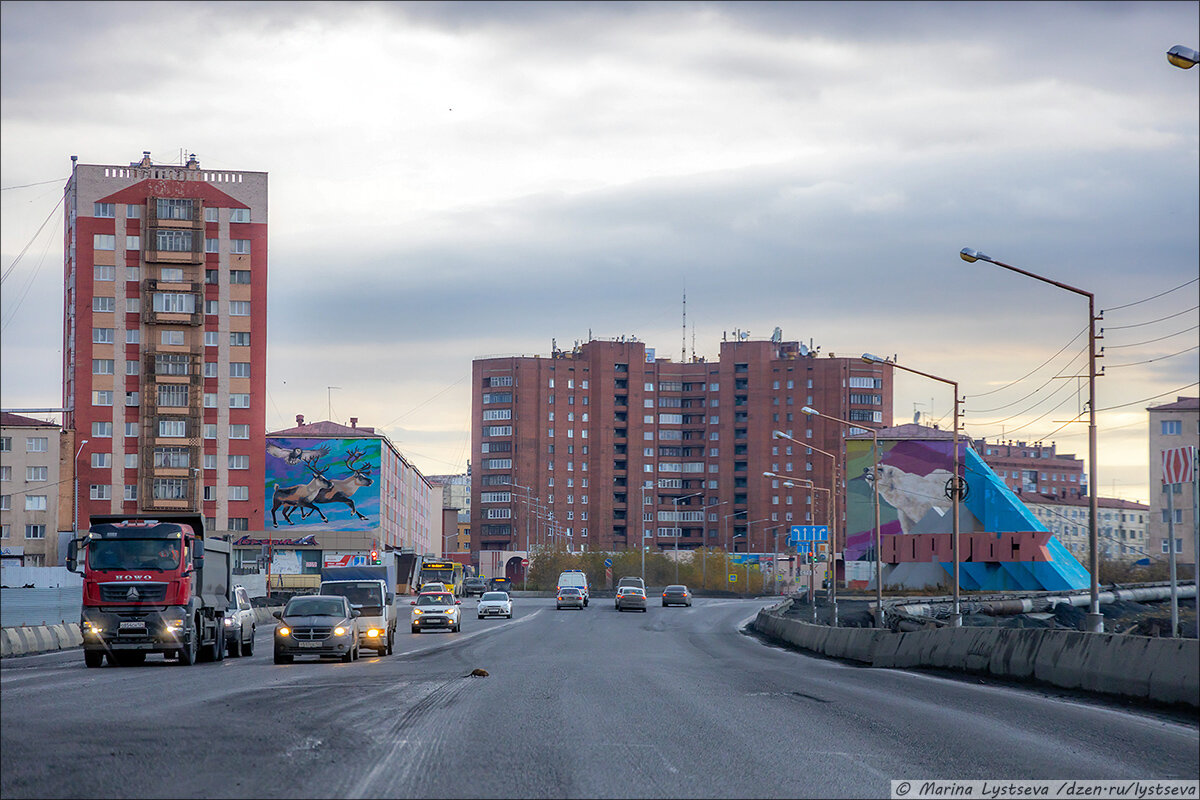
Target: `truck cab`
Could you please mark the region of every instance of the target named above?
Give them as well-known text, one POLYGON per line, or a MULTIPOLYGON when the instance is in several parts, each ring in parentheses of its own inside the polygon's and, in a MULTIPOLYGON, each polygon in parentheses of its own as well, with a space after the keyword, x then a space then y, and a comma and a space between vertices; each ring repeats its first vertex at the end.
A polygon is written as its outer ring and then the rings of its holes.
POLYGON ((98 668, 106 656, 111 665, 140 664, 148 653, 162 653, 188 666, 198 660, 222 660, 225 649, 223 618, 229 595, 231 572, 229 543, 203 539, 203 518, 198 515, 93 515, 87 535, 68 544, 67 568, 83 575, 81 626, 85 664, 98 668))
POLYGON ((328 567, 322 570, 318 594, 343 596, 350 602, 352 609, 359 612, 359 647, 372 649, 381 657, 393 653, 397 616, 395 605, 395 584, 394 571, 382 566, 365 566, 328 567))

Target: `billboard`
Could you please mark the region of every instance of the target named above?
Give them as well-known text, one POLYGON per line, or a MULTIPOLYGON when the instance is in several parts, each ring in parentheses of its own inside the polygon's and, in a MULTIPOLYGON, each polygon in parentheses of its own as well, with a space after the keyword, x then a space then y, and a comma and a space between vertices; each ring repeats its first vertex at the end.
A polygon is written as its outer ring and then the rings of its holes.
POLYGON ((304 530, 362 531, 380 528, 381 441, 377 439, 361 439, 269 438, 266 445, 265 480, 265 522, 275 527, 304 530))

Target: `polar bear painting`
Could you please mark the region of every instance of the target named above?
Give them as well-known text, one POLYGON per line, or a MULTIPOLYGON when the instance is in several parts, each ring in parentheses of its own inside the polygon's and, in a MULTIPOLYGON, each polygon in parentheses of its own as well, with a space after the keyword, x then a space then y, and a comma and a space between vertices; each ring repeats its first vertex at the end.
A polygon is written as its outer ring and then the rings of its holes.
MULTIPOLYGON (((926 475, 904 472, 894 465, 879 465, 878 493, 881 498, 896 509, 902 533, 908 535, 930 510, 935 510, 940 514, 944 514, 951 509, 951 501, 945 496, 945 485, 952 475, 950 470, 936 469, 926 475)), ((874 467, 867 467, 863 472, 869 486, 874 483, 874 467)))

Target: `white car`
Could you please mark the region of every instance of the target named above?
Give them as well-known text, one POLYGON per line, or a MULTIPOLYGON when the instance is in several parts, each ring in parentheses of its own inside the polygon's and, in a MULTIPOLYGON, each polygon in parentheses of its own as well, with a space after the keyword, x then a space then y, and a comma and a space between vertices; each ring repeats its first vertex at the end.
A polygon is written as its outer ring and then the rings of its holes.
POLYGON ((450 592, 423 592, 411 603, 413 607, 411 617, 411 633, 419 633, 423 628, 440 627, 449 628, 453 633, 461 630, 460 602, 450 592))
POLYGON ((477 610, 478 618, 482 619, 486 616, 502 616, 512 619, 512 601, 507 592, 495 591, 497 592, 485 592, 481 597, 478 603, 477 610))

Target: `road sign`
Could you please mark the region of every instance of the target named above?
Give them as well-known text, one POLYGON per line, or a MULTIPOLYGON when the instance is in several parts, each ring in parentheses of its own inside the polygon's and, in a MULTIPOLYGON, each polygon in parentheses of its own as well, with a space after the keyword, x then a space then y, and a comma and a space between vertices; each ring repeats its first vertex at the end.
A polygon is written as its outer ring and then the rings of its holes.
POLYGON ((604 562, 605 566, 608 567, 612 567, 613 563, 612 559, 610 558, 606 558, 604 562))
POLYGON ((796 571, 796 575, 803 577, 809 577, 812 573, 811 569, 807 568, 801 568, 796 571))
POLYGON ((728 577, 728 582, 731 583, 736 583, 737 579, 737 578, 736 574, 735 574, 730 573, 728 577))
POLYGON ((522 559, 521 564, 523 567, 527 567, 530 563, 528 559, 522 559))
POLYGON ((797 545, 801 542, 824 541, 828 540, 828 525, 808 525, 806 526, 792 526, 790 529, 787 544, 791 546, 797 545))
POLYGON ((1161 451, 1163 470, 1163 484, 1177 484, 1190 483, 1194 480, 1193 467, 1195 460, 1195 447, 1187 446, 1161 451))

